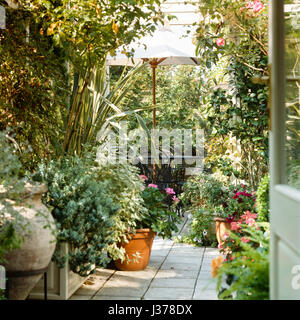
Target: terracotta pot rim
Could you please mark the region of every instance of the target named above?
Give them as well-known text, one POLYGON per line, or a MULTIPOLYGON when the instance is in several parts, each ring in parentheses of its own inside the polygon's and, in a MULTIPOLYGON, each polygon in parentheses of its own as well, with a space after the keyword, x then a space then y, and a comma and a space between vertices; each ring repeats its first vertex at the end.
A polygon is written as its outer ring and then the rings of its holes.
POLYGON ((216 217, 215 216, 214 221, 226 222, 226 219, 221 217, 216 217))

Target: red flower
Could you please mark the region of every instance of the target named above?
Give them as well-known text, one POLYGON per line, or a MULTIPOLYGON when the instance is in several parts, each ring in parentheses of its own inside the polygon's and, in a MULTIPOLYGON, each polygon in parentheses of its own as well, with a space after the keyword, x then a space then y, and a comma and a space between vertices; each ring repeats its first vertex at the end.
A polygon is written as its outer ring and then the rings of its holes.
POLYGON ((217 46, 219 46, 220 47, 225 45, 225 40, 222 38, 218 38, 216 41, 217 46))

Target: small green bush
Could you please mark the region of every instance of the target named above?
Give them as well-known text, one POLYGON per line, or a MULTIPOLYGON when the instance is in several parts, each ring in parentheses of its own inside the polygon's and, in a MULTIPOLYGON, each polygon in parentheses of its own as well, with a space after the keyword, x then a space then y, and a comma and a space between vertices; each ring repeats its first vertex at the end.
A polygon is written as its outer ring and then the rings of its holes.
POLYGON ((270 209, 269 206, 269 187, 270 179, 269 175, 265 175, 262 179, 257 190, 256 197, 256 206, 258 214, 258 221, 263 222, 268 222, 269 220, 270 209))
POLYGON ((105 267, 109 261, 107 253, 107 246, 114 242, 111 229, 113 222, 112 218, 117 212, 119 205, 115 204, 111 195, 107 190, 107 183, 101 183, 95 178, 90 166, 86 164, 83 160, 77 157, 66 157, 61 160, 55 161, 51 161, 47 164, 41 164, 38 169, 35 179, 47 182, 48 190, 43 199, 44 203, 50 208, 52 208, 52 214, 56 222, 58 231, 57 238, 57 245, 52 260, 56 262, 59 267, 63 267, 67 259, 73 272, 86 276, 92 271, 94 266, 105 267), (67 242, 70 246, 69 257, 61 256, 61 243, 67 242))
POLYGON ((215 224, 213 219, 214 217, 212 213, 207 211, 202 208, 198 208, 191 214, 192 216, 189 233, 181 237, 177 237, 177 241, 192 244, 198 246, 202 246, 217 247, 217 241, 215 231, 215 224))
POLYGON ((185 207, 191 209, 196 208, 200 206, 210 210, 213 210, 221 205, 223 201, 224 195, 226 193, 226 189, 223 184, 211 175, 206 174, 202 173, 204 174, 194 176, 188 179, 183 188, 183 193, 179 197, 185 207))
POLYGON ((144 183, 140 177, 138 168, 126 163, 118 163, 116 164, 107 164, 94 168, 93 173, 94 176, 97 181, 106 183, 105 187, 107 192, 112 198, 114 203, 119 206, 117 213, 112 217, 113 223, 112 229, 113 243, 108 246, 108 252, 110 257, 114 260, 120 259, 123 261, 125 258, 125 252, 123 248, 118 246, 119 242, 128 242, 128 232, 134 232, 138 224, 148 212, 141 195, 144 188, 144 183))

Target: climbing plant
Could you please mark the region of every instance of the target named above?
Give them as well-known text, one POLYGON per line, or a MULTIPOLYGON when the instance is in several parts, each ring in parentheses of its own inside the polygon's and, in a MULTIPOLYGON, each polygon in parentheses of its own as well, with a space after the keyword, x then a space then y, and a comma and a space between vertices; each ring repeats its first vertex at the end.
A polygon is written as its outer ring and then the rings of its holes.
POLYGON ((198 54, 207 68, 204 76, 209 79, 209 85, 203 85, 201 94, 203 106, 202 113, 203 117, 206 121, 208 155, 206 161, 206 165, 215 171, 220 170, 223 174, 247 181, 255 189, 261 178, 267 172, 268 158, 268 89, 263 77, 268 74, 267 61, 268 50, 267 45, 267 25, 266 4, 261 1, 244 1, 210 0, 205 2, 205 6, 199 6, 204 18, 197 28, 198 54), (223 77, 212 76, 216 69, 221 69, 223 77), (235 157, 230 157, 235 151, 235 157))

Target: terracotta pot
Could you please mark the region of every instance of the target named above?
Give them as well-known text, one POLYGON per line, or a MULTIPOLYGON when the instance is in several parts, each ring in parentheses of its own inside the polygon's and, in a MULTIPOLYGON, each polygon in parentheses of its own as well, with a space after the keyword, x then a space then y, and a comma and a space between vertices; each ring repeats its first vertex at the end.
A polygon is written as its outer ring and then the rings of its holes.
POLYGON ((43 275, 40 271, 46 268, 50 262, 56 246, 55 237, 53 234, 55 227, 54 219, 46 206, 41 202, 41 195, 47 191, 47 187, 43 185, 34 186, 27 183, 24 194, 20 194, 21 204, 9 200, 12 204, 14 209, 22 216, 22 220, 18 225, 18 231, 24 238, 20 248, 11 251, 4 257, 6 261, 4 265, 8 274, 9 286, 9 300, 22 300, 26 299, 30 292, 43 275), (50 228, 44 228, 47 224, 50 228))
POLYGON ((216 224, 216 234, 217 240, 220 246, 223 242, 223 238, 224 234, 229 232, 231 229, 231 224, 227 222, 226 221, 224 218, 216 217, 214 220, 216 224))
POLYGON ((156 234, 151 229, 147 228, 145 229, 137 229, 135 235, 131 234, 131 238, 128 243, 123 243, 119 245, 124 248, 127 255, 129 259, 127 259, 123 262, 120 260, 115 261, 115 265, 119 270, 126 271, 135 271, 142 270, 146 268, 149 262, 153 241, 156 234), (141 257, 137 259, 136 254, 138 252, 141 257))

